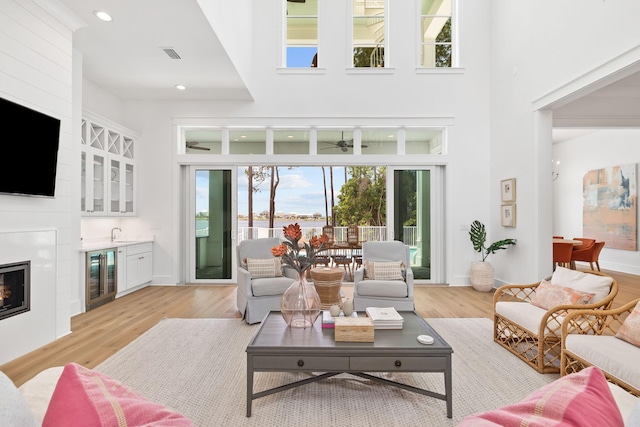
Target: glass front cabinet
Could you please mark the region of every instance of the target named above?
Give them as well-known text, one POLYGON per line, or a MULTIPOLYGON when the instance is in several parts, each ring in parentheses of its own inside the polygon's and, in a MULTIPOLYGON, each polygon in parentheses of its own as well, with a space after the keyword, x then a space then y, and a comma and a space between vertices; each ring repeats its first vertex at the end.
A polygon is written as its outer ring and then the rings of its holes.
POLYGON ((82 123, 81 152, 81 210, 84 216, 135 216, 135 171, 134 152, 135 142, 139 140, 135 133, 97 117, 85 111, 82 123))

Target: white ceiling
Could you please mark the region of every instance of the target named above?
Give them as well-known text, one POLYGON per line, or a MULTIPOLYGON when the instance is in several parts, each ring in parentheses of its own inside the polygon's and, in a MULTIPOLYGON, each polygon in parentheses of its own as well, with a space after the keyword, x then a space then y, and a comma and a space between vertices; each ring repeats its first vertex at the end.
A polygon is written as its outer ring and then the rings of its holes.
MULTIPOLYGON (((180 100, 206 99, 219 100, 252 100, 251 95, 196 0, 59 0, 87 24, 74 33, 74 46, 83 53, 83 67, 84 77, 124 100, 157 100, 161 99, 180 100), (98 20, 92 13, 96 10, 107 10, 114 20, 108 23, 98 20), (161 48, 173 48, 183 59, 171 59, 161 48), (174 87, 178 84, 186 85, 188 90, 180 91, 174 87)), ((640 127, 640 72, 621 78, 554 109, 554 143, 597 128, 627 126, 640 127)))
POLYGON ((251 100, 251 96, 196 0, 59 0, 88 25, 75 31, 73 42, 75 48, 82 52, 84 77, 114 94, 123 100, 194 99, 251 100), (96 10, 105 10, 113 17, 111 22, 101 21, 92 13, 96 10), (173 48, 182 59, 171 59, 161 48, 173 48), (176 84, 186 85, 187 89, 183 91, 176 90, 176 84))

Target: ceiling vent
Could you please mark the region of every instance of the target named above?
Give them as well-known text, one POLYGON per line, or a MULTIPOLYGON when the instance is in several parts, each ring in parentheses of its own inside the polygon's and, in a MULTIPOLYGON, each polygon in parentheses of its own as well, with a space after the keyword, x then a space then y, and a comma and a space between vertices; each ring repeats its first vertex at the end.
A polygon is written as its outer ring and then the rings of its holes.
POLYGON ((172 48, 162 48, 163 51, 172 59, 181 59, 181 58, 177 52, 172 48))

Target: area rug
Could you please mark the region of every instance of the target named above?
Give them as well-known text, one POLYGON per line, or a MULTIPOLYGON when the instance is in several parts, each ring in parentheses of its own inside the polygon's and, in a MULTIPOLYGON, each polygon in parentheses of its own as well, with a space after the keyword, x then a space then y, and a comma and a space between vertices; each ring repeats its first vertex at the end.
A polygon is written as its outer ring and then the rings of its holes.
MULTIPOLYGON (((122 382, 151 400, 165 405, 189 417, 196 426, 329 426, 338 425, 361 426, 455 426, 467 415, 516 402, 559 376, 551 374, 539 374, 516 357, 492 341, 492 321, 484 318, 461 319, 426 319, 453 348, 453 419, 446 418, 446 402, 375 382, 345 374, 264 397, 253 401, 251 417, 246 418, 246 346, 259 326, 249 325, 239 319, 164 319, 120 351, 95 368, 122 382)), ((442 374, 414 373, 393 373, 380 376, 441 393, 444 389, 442 374)), ((308 373, 255 373, 255 392, 304 378, 308 373)))

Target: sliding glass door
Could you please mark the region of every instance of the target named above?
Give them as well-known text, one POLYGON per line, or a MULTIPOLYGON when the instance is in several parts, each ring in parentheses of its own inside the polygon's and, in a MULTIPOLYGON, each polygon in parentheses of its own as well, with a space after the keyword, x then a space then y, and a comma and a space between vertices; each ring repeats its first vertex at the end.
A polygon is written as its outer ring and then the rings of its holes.
POLYGON ((401 241, 410 246, 410 261, 415 280, 437 283, 442 273, 439 254, 443 251, 434 250, 439 246, 441 239, 440 233, 442 220, 440 213, 442 206, 439 188, 441 169, 437 167, 415 168, 394 167, 392 172, 389 176, 389 188, 392 188, 393 200, 388 200, 389 226, 394 240, 401 241))
POLYGON ((192 166, 189 173, 190 193, 189 208, 186 213, 189 226, 188 263, 190 271, 188 275, 190 283, 219 282, 231 281, 233 277, 234 266, 233 253, 235 249, 235 232, 236 216, 235 199, 236 177, 233 169, 214 169, 192 166))

